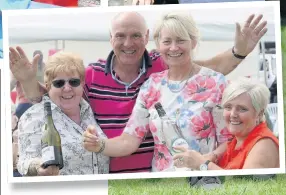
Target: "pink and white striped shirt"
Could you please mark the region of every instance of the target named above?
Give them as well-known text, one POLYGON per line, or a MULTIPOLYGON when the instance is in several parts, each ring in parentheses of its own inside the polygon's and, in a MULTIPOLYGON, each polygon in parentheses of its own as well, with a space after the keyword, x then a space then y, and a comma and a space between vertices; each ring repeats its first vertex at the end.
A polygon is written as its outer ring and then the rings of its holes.
MULTIPOLYGON (((112 51, 107 59, 108 60, 99 60, 98 62, 90 64, 86 69, 85 92, 88 97, 91 106, 96 120, 99 125, 108 138, 112 138, 121 135, 131 115, 139 91, 142 84, 149 78, 150 74, 163 71, 166 67, 163 63, 158 53, 153 52, 149 54, 146 50, 144 56, 144 62, 141 67, 145 66, 146 72, 134 83, 128 88, 124 85, 116 81, 112 76, 111 64, 114 53, 112 51)), ((111 158, 110 163, 110 173, 144 172, 148 172, 151 171, 151 167, 154 150, 154 142, 151 132, 142 142, 137 151, 129 156, 121 157, 111 158)))

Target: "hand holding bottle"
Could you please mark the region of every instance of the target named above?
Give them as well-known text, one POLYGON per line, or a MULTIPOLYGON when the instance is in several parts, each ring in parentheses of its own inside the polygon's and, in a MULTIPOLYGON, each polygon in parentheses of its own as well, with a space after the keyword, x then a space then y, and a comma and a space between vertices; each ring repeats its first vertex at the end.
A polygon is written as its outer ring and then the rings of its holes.
POLYGON ((102 146, 101 141, 99 138, 95 128, 95 126, 89 125, 83 135, 83 145, 86 150, 93 152, 99 152, 102 146))
POLYGON ((173 121, 167 116, 166 112, 160 102, 157 102, 154 106, 161 120, 161 134, 164 141, 169 150, 169 151, 172 156, 178 154, 176 153, 182 152, 175 149, 176 146, 182 146, 186 148, 188 148, 189 147, 187 142, 183 136, 181 129, 178 126, 175 121, 173 121))
POLYGON ((182 168, 185 167, 190 169, 200 170, 199 166, 208 160, 201 154, 198 152, 194 150, 190 150, 187 148, 183 146, 177 146, 173 148, 181 152, 173 156, 174 165, 178 168, 182 168))
POLYGON ((39 167, 37 170, 38 176, 55 176, 59 175, 59 167, 54 165, 51 165, 44 169, 45 168, 39 167))

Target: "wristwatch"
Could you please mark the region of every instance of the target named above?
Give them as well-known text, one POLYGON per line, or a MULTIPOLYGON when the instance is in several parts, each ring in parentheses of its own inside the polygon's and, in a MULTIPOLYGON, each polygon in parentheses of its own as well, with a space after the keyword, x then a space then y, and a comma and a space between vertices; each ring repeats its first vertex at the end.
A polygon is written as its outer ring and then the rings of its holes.
POLYGON ((203 171, 208 170, 208 164, 212 161, 208 160, 206 162, 200 165, 200 170, 203 171))

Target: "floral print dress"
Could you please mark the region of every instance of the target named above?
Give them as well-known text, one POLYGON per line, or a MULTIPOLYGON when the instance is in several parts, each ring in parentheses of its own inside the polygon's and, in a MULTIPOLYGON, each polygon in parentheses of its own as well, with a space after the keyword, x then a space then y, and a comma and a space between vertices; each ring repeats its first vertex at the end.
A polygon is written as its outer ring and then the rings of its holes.
MULTIPOLYGON (((152 74, 148 80, 141 87, 134 109, 125 129, 124 132, 143 140, 149 129, 154 137, 155 145, 152 167, 152 172, 161 171, 169 171, 173 166, 173 162, 171 152, 172 148, 167 146, 165 133, 166 129, 162 130, 162 125, 161 120, 154 106, 157 101, 161 103, 169 119, 177 125, 181 131, 181 133, 188 144, 189 149, 195 150, 203 154, 209 153, 217 147, 217 143, 222 143, 228 140, 231 136, 221 123, 217 126, 213 116, 215 109, 217 114, 222 114, 217 108, 220 104, 223 92, 227 83, 225 78, 222 74, 201 66, 199 73, 193 76, 184 82, 168 81, 168 70, 158 73, 152 74), (179 87, 180 90, 175 92, 174 90, 179 87)), ((216 117, 221 120, 223 117, 216 117)))

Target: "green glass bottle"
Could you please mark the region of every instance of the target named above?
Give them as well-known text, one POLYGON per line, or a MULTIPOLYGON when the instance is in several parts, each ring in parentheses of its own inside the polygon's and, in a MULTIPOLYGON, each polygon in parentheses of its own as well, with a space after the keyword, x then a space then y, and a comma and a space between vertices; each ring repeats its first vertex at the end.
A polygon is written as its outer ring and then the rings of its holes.
POLYGON ((61 143, 61 139, 59 134, 54 125, 52 117, 51 106, 50 102, 45 102, 44 107, 45 112, 47 116, 46 121, 46 125, 45 123, 44 128, 43 135, 41 140, 42 152, 42 159, 43 161, 42 168, 46 168, 49 166, 54 165, 59 167, 59 169, 62 169, 64 165, 63 163, 63 159, 61 143))

